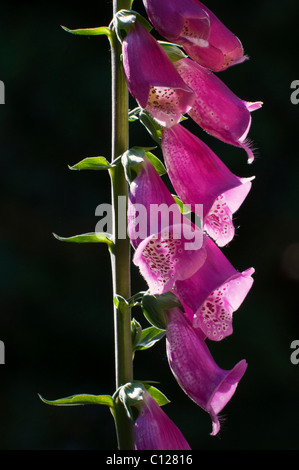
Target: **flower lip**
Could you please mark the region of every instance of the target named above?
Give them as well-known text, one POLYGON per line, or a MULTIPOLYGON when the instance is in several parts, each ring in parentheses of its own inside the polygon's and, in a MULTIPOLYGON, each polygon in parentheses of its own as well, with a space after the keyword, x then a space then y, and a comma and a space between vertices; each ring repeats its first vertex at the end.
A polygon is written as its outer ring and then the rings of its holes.
POLYGON ((200 328, 203 332, 210 340, 219 341, 232 334, 233 330, 232 326, 233 314, 240 306, 248 293, 253 283, 252 275, 255 271, 252 267, 241 273, 237 274, 224 282, 224 283, 213 290, 207 297, 201 306, 194 312, 193 321, 194 328, 200 328))
MULTIPOLYGON (((182 304, 187 305, 193 313, 193 317, 192 321, 193 327, 200 329, 208 338, 214 341, 220 341, 232 333, 232 328, 233 314, 241 305, 252 287, 254 268, 250 268, 242 272, 237 271, 228 260, 222 252, 212 240, 209 238, 205 246, 206 256, 205 262, 197 272, 186 280, 177 280, 174 288, 175 292, 182 304)), ((189 312, 189 319, 191 315, 189 312)))
POLYGON ((207 405, 207 410, 210 410, 210 414, 212 421, 212 430, 211 435, 214 436, 219 432, 220 428, 220 424, 219 419, 217 415, 219 414, 235 393, 238 383, 241 379, 245 373, 247 368, 247 362, 243 359, 235 365, 233 369, 226 375, 216 388, 207 405))
POLYGON ((179 224, 163 228, 163 231, 157 234, 152 234, 140 243, 134 254, 133 261, 135 265, 139 267, 140 272, 148 284, 151 294, 161 294, 171 290, 174 286, 177 280, 187 279, 195 273, 204 263, 206 259, 206 253, 205 249, 206 237, 204 237, 200 229, 196 230, 195 240, 198 235, 196 242, 196 249, 186 250, 185 245, 190 243, 190 225, 179 224), (184 227, 188 235, 185 238, 184 231, 184 227))
POLYGON ((243 178, 239 178, 240 185, 225 192, 216 198, 216 199, 204 222, 204 230, 216 243, 220 248, 231 242, 235 234, 235 230, 233 222, 233 215, 239 208, 247 196, 252 186, 252 180, 256 177, 243 178))

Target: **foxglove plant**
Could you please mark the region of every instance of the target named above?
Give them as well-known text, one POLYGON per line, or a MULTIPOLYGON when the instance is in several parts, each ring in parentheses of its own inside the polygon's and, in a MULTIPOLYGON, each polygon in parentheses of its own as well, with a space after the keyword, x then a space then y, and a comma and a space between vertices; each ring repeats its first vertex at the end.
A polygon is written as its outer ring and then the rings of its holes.
POLYGON ((114 419, 119 450, 190 450, 190 446, 180 430, 161 408, 169 402, 161 391, 146 382, 134 379, 133 364, 135 355, 165 339, 169 367, 178 384, 190 399, 212 416, 212 436, 219 432, 219 414, 232 397, 247 368, 246 360, 241 360, 230 370, 219 368, 209 350, 208 341, 219 342, 232 333, 232 314, 238 310, 252 287, 254 268, 241 272, 235 269, 220 249, 234 239, 233 216, 243 203, 251 188, 253 177, 243 178, 235 175, 207 145, 187 129, 188 123, 183 123, 186 113, 201 128, 221 141, 246 150, 249 163, 255 159, 246 138, 251 124, 251 112, 261 106, 261 102, 249 103, 238 98, 215 74, 246 60, 240 40, 204 5, 196 0, 144 0, 148 20, 132 9, 133 0, 113 0, 113 17, 108 27, 65 30, 78 35, 106 35, 111 45, 112 106, 112 144, 110 161, 103 157, 89 157, 72 166, 72 170, 108 170, 111 183, 111 234, 100 230, 70 237, 55 236, 62 241, 78 243, 105 243, 111 255, 115 355, 115 385, 111 394, 101 395, 79 394, 56 400, 41 399, 50 405, 107 405, 114 419), (140 120, 160 148, 165 164, 146 147, 129 147, 129 122, 140 120), (131 294, 131 249, 134 262, 147 285, 147 290, 131 294), (136 307, 150 325, 145 328, 131 315, 136 307), (152 33, 153 26, 171 44, 157 40, 152 33), (129 93, 137 101, 137 109, 129 110, 129 93), (169 190, 163 175, 170 180, 174 193, 169 190), (125 230, 120 224, 125 214, 125 230))

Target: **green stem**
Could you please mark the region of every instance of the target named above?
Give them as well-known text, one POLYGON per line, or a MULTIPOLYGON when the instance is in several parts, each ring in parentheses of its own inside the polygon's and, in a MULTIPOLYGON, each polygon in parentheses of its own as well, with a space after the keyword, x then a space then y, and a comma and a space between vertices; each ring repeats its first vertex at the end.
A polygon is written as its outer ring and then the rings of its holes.
MULTIPOLYGON (((127 299, 131 297, 130 274, 130 242, 124 229, 121 225, 121 219, 126 221, 126 213, 121 213, 123 206, 119 205, 119 196, 127 205, 128 187, 122 165, 118 165, 110 169, 112 196, 113 230, 115 243, 110 250, 113 282, 113 296, 119 295, 127 299), (125 236, 119 236, 120 232, 125 232, 125 236)), ((128 90, 121 60, 121 45, 113 31, 110 39, 111 45, 112 98, 112 162, 128 149, 129 143, 128 98, 128 90)), ((128 382, 133 381, 133 364, 131 330, 131 312, 128 306, 122 305, 121 309, 114 307, 115 366, 115 373, 116 389, 128 382)), ((128 417, 123 407, 116 404, 114 413, 119 450, 134 450, 134 424, 128 417)), ((130 9, 131 0, 113 0, 113 14, 122 9, 130 9)))

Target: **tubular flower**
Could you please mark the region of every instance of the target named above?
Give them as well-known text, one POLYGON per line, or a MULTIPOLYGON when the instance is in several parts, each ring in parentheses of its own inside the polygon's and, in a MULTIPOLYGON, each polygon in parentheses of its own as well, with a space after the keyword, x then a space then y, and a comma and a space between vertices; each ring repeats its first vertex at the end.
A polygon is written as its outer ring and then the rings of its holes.
POLYGON ((139 414, 135 422, 135 450, 190 450, 190 446, 179 429, 165 413, 151 395, 145 390, 141 404, 139 414))
POLYGON ((192 90, 187 86, 176 70, 174 66, 160 45, 152 35, 137 21, 131 27, 122 44, 123 60, 124 70, 129 90, 140 106, 148 111, 161 126, 170 126, 178 122, 184 114, 190 110, 194 99, 192 90))
POLYGON ((262 106, 262 102, 250 102, 244 101, 239 98, 215 75, 210 71, 202 67, 186 57, 174 63, 177 70, 184 81, 195 92, 195 100, 192 108, 188 113, 193 120, 203 129, 211 135, 224 142, 244 149, 247 152, 249 164, 255 159, 249 143, 246 138, 251 126, 251 112, 258 109, 262 106))
POLYGON ((234 226, 232 220, 232 216, 243 202, 251 188, 251 178, 240 178, 232 173, 207 145, 180 124, 178 124, 170 129, 163 129, 161 143, 164 159, 170 180, 177 194, 184 203, 190 205, 191 210, 197 212, 198 205, 202 204, 202 210, 204 229, 220 246, 224 246, 234 238, 234 226))
POLYGON ((147 282, 152 294, 162 294, 172 289, 177 279, 183 280, 193 275, 205 261, 206 254, 204 246, 206 239, 203 235, 202 230, 192 224, 189 219, 183 216, 169 191, 149 160, 145 159, 139 174, 130 185, 128 204, 128 233, 132 243, 136 250, 133 259, 134 264, 139 267, 141 273, 147 282))
POLYGON ((197 0, 180 0, 180 2, 174 2, 171 0, 143 0, 149 19, 155 28, 159 33, 170 41, 175 42, 183 47, 187 54, 195 61, 204 67, 217 72, 224 70, 231 66, 242 62, 248 58, 244 54, 241 42, 207 7, 197 0))
POLYGON ((150 161, 146 157, 140 168, 137 176, 130 184, 128 199, 128 232, 131 242, 135 249, 146 238, 153 233, 159 232, 170 225, 182 223, 183 217, 173 197, 150 161))
POLYGON ((233 369, 229 370, 223 370, 216 364, 204 340, 192 326, 189 320, 179 308, 169 310, 166 314, 167 329, 166 330, 166 341, 167 355, 170 368, 176 380, 185 393, 196 403, 202 408, 210 414, 212 421, 212 435, 216 435, 220 429, 220 425, 218 415, 234 394, 238 384, 245 372, 247 367, 246 361, 242 360, 235 365, 233 369))
POLYGON ((192 319, 193 327, 201 329, 205 336, 214 341, 219 341, 231 334, 232 334, 232 320, 233 314, 240 306, 246 297, 252 286, 254 269, 250 268, 242 272, 237 271, 210 238, 205 245, 206 257, 205 263, 194 275, 183 281, 177 280, 174 290, 181 302, 189 308, 188 313, 188 318, 192 319))
MULTIPOLYGON (((141 274, 147 283, 151 294, 162 294, 172 290, 177 281, 184 281, 188 282, 188 279, 196 273, 205 262, 206 256, 204 245, 206 238, 200 243, 195 242, 197 249, 186 249, 186 245, 190 243, 189 237, 185 237, 183 233, 179 235, 179 231, 184 231, 184 226, 180 225, 169 226, 167 230, 150 236, 141 242, 134 254, 133 261, 136 266, 138 266, 141 274)), ((189 225, 187 225, 185 230, 189 231, 189 225)))

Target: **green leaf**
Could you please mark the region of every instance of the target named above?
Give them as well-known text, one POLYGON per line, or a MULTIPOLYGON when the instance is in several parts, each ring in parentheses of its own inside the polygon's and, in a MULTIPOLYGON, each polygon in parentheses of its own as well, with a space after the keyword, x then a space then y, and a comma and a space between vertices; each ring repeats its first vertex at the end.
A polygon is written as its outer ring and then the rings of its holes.
POLYGON ((180 210, 182 214, 186 215, 191 213, 191 209, 186 206, 181 200, 178 196, 174 195, 172 195, 180 210))
POLYGON ((68 167, 72 170, 107 170, 113 167, 106 159, 105 157, 99 156, 97 157, 88 157, 82 160, 76 164, 68 167))
POLYGON ((149 21, 145 18, 139 13, 135 11, 131 10, 123 10, 118 11, 114 17, 113 22, 116 33, 118 38, 121 43, 123 40, 130 31, 130 29, 134 26, 137 21, 145 27, 149 32, 153 28, 149 21))
POLYGON ((137 305, 140 305, 140 302, 143 296, 147 291, 141 291, 139 292, 138 292, 128 299, 128 303, 130 307, 133 307, 137 305))
POLYGON ((139 114, 139 120, 141 123, 146 129, 154 141, 160 145, 161 143, 161 126, 158 125, 150 114, 144 109, 142 109, 139 114))
POLYGON ((62 29, 63 29, 67 32, 77 35, 85 35, 89 36, 98 35, 105 35, 109 37, 111 36, 111 32, 109 28, 107 27, 98 27, 92 28, 76 29, 72 30, 66 27, 61 25, 62 29))
POLYGON ((175 44, 168 42, 162 41, 158 41, 172 62, 175 62, 182 59, 186 58, 187 56, 180 47, 176 44, 175 44))
POLYGON ((142 303, 142 307, 143 313, 144 315, 151 325, 159 329, 166 329, 166 322, 165 317, 163 312, 160 308, 157 300, 155 296, 147 294, 143 296, 142 303))
POLYGON ((129 305, 128 301, 122 296, 117 294, 114 297, 114 304, 118 310, 119 308, 120 312, 123 305, 124 307, 124 305, 129 306, 129 305))
POLYGON ((179 308, 183 311, 183 308, 178 298, 171 292, 167 292, 160 295, 155 295, 145 294, 142 299, 142 306, 143 314, 152 325, 153 326, 159 329, 166 330, 166 320, 164 312, 173 308, 179 308))
POLYGON ((53 400, 47 400, 38 393, 39 398, 45 403, 50 405, 59 406, 67 406, 86 405, 90 404, 95 405, 105 405, 110 407, 114 406, 113 398, 109 395, 94 395, 84 394, 74 395, 59 399, 53 400))
POLYGON ((138 410, 142 404, 144 397, 145 390, 152 396, 159 406, 163 406, 171 402, 166 397, 160 390, 150 384, 154 382, 144 381, 139 381, 135 380, 121 386, 115 393, 113 397, 115 405, 114 408, 115 410, 120 404, 124 407, 129 418, 135 421, 138 415, 138 410))
POLYGON ((161 161, 160 159, 150 152, 146 151, 145 154, 145 155, 150 161, 160 176, 166 174, 167 172, 165 167, 161 161))
POLYGON ((124 170, 126 179, 129 184, 135 179, 138 174, 140 166, 143 164, 144 160, 145 151, 142 149, 137 147, 133 147, 126 151, 122 156, 121 160, 124 170))
POLYGON ((169 291, 159 295, 155 295, 155 297, 161 310, 165 311, 174 308, 180 308, 183 312, 184 310, 180 301, 176 295, 173 292, 169 291))
POLYGON ((132 342, 132 346, 133 354, 136 349, 136 347, 139 343, 142 336, 142 328, 138 321, 137 321, 134 317, 131 322, 131 328, 132 342))
POLYGON ((144 386, 150 394, 156 401, 159 405, 160 406, 166 405, 166 404, 170 403, 170 400, 159 390, 157 388, 145 383, 144 382, 144 386))
POLYGON ((128 118, 130 122, 135 122, 133 121, 139 120, 139 114, 142 108, 141 107, 137 107, 132 110, 129 110, 128 117, 128 118))
POLYGON ((180 210, 182 214, 186 216, 191 222, 199 228, 202 229, 203 225, 202 219, 198 214, 194 212, 186 205, 180 200, 177 195, 172 195, 180 210))
POLYGON ((158 157, 149 151, 155 148, 132 147, 124 153, 121 157, 122 164, 125 172, 126 178, 129 184, 135 179, 138 174, 143 163, 145 158, 148 158, 156 170, 159 175, 166 174, 166 170, 163 164, 158 157))
POLYGON ((142 332, 141 336, 139 340, 134 348, 134 350, 145 350, 152 347, 157 342, 161 340, 165 335, 165 330, 160 329, 152 326, 142 330, 142 332))
POLYGON ((128 117, 129 121, 132 122, 139 120, 140 122, 146 129, 154 141, 159 144, 160 147, 161 143, 161 131, 162 127, 158 124, 150 113, 146 110, 142 108, 138 107, 129 112, 128 117))
POLYGON ((61 237, 54 233, 53 232, 54 237, 60 241, 74 243, 104 243, 110 246, 113 245, 113 238, 111 234, 99 232, 89 232, 91 233, 87 233, 73 236, 69 237, 61 237))
POLYGON ((114 395, 115 402, 117 406, 119 400, 123 405, 127 414, 130 419, 134 420, 134 407, 139 404, 143 400, 144 388, 143 384, 134 380, 133 382, 129 382, 125 384, 118 389, 114 395))

